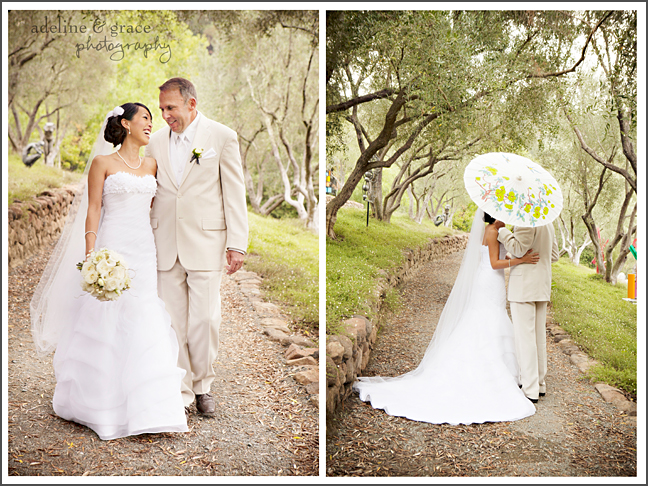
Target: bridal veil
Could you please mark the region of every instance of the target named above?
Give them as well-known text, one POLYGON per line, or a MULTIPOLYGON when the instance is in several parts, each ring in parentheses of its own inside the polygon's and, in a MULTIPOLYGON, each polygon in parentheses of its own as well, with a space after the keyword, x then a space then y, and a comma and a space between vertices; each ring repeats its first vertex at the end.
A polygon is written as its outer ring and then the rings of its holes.
POLYGON ((116 107, 105 118, 90 155, 73 201, 70 207, 64 228, 33 295, 30 305, 31 329, 33 338, 38 354, 48 354, 55 349, 62 331, 71 321, 74 312, 76 299, 83 294, 80 284, 81 278, 76 264, 85 258, 85 222, 88 205, 88 190, 87 183, 88 173, 92 162, 97 155, 108 155, 114 151, 114 147, 104 139, 106 123, 111 116, 119 115, 120 107, 116 107))

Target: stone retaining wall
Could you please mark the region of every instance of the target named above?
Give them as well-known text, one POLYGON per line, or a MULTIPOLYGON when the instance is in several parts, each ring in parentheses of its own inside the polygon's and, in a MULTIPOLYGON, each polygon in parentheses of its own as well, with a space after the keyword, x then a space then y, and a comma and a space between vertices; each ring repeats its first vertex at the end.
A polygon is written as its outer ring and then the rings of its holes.
MULTIPOLYGON (((378 327, 364 316, 356 315, 344 322, 344 330, 342 334, 327 336, 326 353, 326 379, 327 383, 326 406, 327 415, 334 413, 352 392, 352 384, 367 365, 377 336, 378 327)), ((408 277, 417 266, 424 262, 442 257, 455 252, 465 249, 468 239, 468 234, 463 234, 434 239, 426 246, 412 250, 406 250, 404 264, 398 271, 391 275, 384 274, 377 286, 377 290, 383 298, 388 289, 395 287, 408 277)), ((376 308, 374 314, 380 309, 376 308)))
POLYGON ((25 202, 15 201, 8 209, 8 265, 10 269, 20 265, 27 259, 39 251, 41 247, 54 241, 59 237, 78 186, 67 186, 59 189, 47 190, 25 202))

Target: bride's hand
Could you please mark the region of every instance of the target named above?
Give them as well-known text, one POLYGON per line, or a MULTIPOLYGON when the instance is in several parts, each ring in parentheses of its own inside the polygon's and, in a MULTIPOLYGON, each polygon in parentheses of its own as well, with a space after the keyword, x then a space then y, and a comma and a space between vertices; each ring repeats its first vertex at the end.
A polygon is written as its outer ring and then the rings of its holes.
POLYGON ((532 253, 533 249, 529 249, 521 259, 523 264, 524 263, 537 264, 539 260, 539 253, 532 253))

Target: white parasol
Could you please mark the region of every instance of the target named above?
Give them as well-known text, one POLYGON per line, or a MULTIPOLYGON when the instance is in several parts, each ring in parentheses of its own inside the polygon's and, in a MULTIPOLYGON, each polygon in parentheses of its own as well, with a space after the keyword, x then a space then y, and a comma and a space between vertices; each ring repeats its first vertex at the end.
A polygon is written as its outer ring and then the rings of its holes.
POLYGON ((469 163, 464 174, 465 186, 472 200, 485 212, 504 223, 524 227, 535 227, 549 224, 561 213, 563 202, 561 190, 553 176, 541 166, 525 157, 510 153, 494 152, 478 156, 469 163))

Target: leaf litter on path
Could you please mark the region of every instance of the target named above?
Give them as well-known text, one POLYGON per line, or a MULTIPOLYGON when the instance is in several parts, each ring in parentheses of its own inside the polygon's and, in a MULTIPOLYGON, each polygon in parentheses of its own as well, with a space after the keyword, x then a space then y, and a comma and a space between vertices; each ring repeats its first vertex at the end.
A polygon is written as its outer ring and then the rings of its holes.
POLYGON ((59 418, 54 414, 51 404, 55 383, 51 355, 41 358, 36 355, 30 335, 29 301, 54 246, 50 245, 21 266, 10 271, 8 281, 9 300, 8 305, 8 475, 59 476, 183 475, 262 476, 312 476, 318 474, 318 410, 310 402, 304 388, 293 380, 283 357, 284 347, 265 338, 255 324, 257 318, 253 308, 231 277, 223 278, 222 305, 221 344, 212 392, 218 405, 214 418, 205 418, 197 414, 194 406, 189 418, 189 432, 180 434, 146 434, 103 442, 88 428, 59 418))
MULTIPOLYGON (((553 340, 548 339, 548 394, 539 401, 536 414, 522 421, 451 426, 428 424, 390 416, 362 401, 353 393, 339 412, 327 422, 326 475, 333 477, 387 476, 392 477, 441 476, 524 476, 535 477, 594 476, 637 476, 636 427, 627 417, 602 399, 588 380, 584 379, 553 340)), ((372 352, 365 375, 395 376, 414 369, 424 354, 460 266, 463 252, 458 252, 444 258, 421 265, 399 289, 403 303, 402 312, 388 316, 372 352)))

